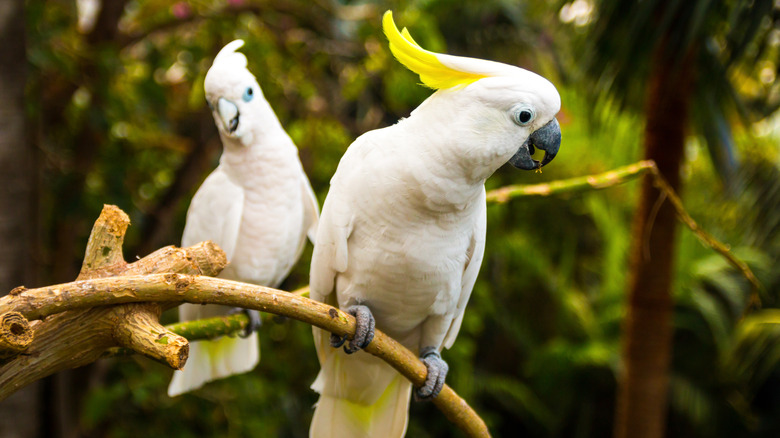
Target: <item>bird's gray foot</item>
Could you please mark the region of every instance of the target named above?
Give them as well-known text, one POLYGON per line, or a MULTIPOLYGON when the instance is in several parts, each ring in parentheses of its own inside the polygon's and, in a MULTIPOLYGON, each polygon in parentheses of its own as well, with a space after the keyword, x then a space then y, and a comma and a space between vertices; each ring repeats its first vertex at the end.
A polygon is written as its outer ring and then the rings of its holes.
POLYGON ((262 325, 262 320, 259 311, 255 310, 240 308, 232 308, 229 314, 245 313, 249 319, 248 325, 246 326, 241 334, 239 334, 240 337, 245 338, 249 336, 254 332, 258 330, 262 325))
MULTIPOLYGON (((368 346, 373 339, 375 327, 375 320, 369 308, 364 305, 355 305, 342 309, 356 318, 356 329, 353 338, 348 345, 344 345, 344 350, 347 354, 351 354, 368 346)), ((339 336, 331 333, 330 342, 331 346, 335 348, 341 347, 347 340, 347 336, 339 336)))
POLYGON ((427 373, 426 380, 422 387, 414 389, 414 397, 416 401, 429 401, 437 397, 444 385, 446 376, 449 368, 447 363, 443 360, 437 348, 432 346, 423 348, 420 353, 420 358, 427 368, 427 373))

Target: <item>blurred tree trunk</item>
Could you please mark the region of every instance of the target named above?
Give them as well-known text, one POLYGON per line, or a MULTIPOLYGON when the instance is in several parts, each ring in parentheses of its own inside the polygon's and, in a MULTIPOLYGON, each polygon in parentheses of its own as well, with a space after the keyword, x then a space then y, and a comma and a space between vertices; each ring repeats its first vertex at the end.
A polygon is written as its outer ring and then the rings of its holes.
MULTIPOLYGON (((35 183, 36 175, 31 144, 28 140, 25 118, 25 90, 27 70, 26 57, 24 0, 7 0, 0 3, 0 89, 0 179, 0 294, 4 295, 13 288, 26 283, 31 286, 33 236, 35 183)), ((40 410, 42 399, 39 384, 34 384, 16 393, 0 405, 0 438, 31 438, 40 436, 40 410)))
MULTIPOLYGON (((622 369, 618 387, 615 438, 659 438, 664 436, 668 402, 668 390, 672 335, 671 317, 673 309, 672 291, 675 241, 677 221, 672 206, 652 184, 651 178, 643 177, 639 203, 633 221, 628 309, 623 329, 622 369)), ((688 123, 693 71, 693 53, 677 53, 665 40, 660 43, 655 51, 646 93, 645 113, 644 157, 655 161, 662 175, 679 194, 680 188, 680 168, 684 155, 685 129, 688 123)))

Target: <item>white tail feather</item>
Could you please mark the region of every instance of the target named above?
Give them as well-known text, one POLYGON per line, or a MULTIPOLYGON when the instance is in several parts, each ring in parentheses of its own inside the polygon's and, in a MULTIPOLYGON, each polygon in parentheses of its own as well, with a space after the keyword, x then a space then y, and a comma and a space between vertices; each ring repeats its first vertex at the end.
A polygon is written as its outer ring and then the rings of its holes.
POLYGON ((258 364, 260 356, 257 335, 253 333, 247 338, 226 337, 210 341, 197 341, 190 344, 189 358, 182 371, 175 371, 168 389, 168 395, 172 397, 199 388, 209 381, 220 379, 231 375, 244 373, 250 371, 258 364))
POLYGON ((407 428, 409 404, 411 395, 411 383, 383 361, 364 352, 359 352, 347 358, 341 351, 333 350, 323 364, 319 375, 312 387, 321 394, 315 409, 310 431, 310 438, 390 438, 403 437, 407 428))
POLYGON ((411 383, 398 374, 374 405, 364 405, 347 400, 326 395, 321 395, 317 403, 310 431, 310 438, 390 438, 403 437, 407 428, 408 418, 408 410, 411 392, 411 383))

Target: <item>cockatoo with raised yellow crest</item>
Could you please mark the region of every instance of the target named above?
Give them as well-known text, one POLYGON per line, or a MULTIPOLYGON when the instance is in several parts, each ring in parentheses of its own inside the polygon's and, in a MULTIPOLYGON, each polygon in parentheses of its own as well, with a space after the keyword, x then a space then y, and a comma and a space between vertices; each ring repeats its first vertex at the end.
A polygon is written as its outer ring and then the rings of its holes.
POLYGON ((435 53, 422 49, 405 29, 399 32, 389 11, 382 18, 391 51, 400 62, 421 77, 422 83, 437 91, 397 124, 363 134, 349 147, 339 163, 322 210, 310 273, 311 298, 338 306, 357 318, 355 337, 340 350, 346 339, 315 329, 314 334, 321 370, 312 387, 320 394, 310 430, 310 437, 398 437, 405 434, 412 384, 383 361, 360 350, 371 342, 374 326, 418 354, 428 370, 425 385, 414 390, 416 398, 424 400, 438 396, 449 368, 439 352, 453 344, 460 328, 466 306, 482 262, 486 235, 485 180, 507 162, 521 169, 534 170, 550 162, 558 151, 562 133, 555 117, 561 107, 560 95, 549 81, 530 71, 497 62, 435 53), (540 162, 532 158, 537 148, 545 152, 540 162))
MULTIPOLYGON (((313 243, 318 219, 318 203, 299 159, 298 150, 272 110, 255 78, 248 70, 246 56, 236 51, 244 42, 238 39, 226 45, 217 55, 205 78, 205 93, 223 145, 219 166, 209 175, 194 196, 188 211, 181 246, 190 246, 210 239, 223 248, 229 263, 218 277, 276 288, 286 277, 301 255, 307 235, 313 243)), ((260 361, 257 335, 250 329, 247 337, 224 337, 214 341, 191 342, 189 357, 183 370, 175 372, 167 393, 172 396, 198 388, 209 381, 249 371, 260 361)), ((224 306, 183 304, 179 309, 180 320, 192 320, 228 314, 234 310, 224 306)), ((259 325, 259 313, 250 310, 251 329, 259 325)))

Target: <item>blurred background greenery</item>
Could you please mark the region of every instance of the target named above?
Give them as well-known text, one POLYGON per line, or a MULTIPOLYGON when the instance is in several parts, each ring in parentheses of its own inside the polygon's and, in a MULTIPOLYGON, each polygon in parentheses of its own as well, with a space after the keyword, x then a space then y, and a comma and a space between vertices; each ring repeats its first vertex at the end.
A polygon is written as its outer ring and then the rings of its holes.
MULTIPOLYGON (((533 70, 549 78, 561 90, 563 144, 558 158, 540 174, 503 168, 487 182, 488 189, 510 184, 530 184, 604 171, 642 159, 652 49, 659 41, 684 51, 696 48, 694 80, 680 93, 691 97, 681 170, 684 203, 693 217, 752 267, 763 284, 763 309, 742 318, 751 288, 740 274, 686 230, 676 233, 673 272, 673 342, 665 432, 669 437, 780 436, 780 271, 777 266, 780 249, 780 120, 774 113, 780 103, 780 8, 771 1, 600 1, 418 0, 381 2, 337 0, 77 0, 26 0, 17 18, 25 24, 27 74, 24 110, 33 157, 28 171, 34 184, 30 264, 24 277, 2 291, 24 282, 29 287, 69 281, 76 277, 90 228, 104 203, 117 204, 132 220, 124 248, 127 260, 179 241, 188 200, 217 162, 222 147, 203 96, 203 79, 217 51, 230 40, 243 37, 250 68, 294 142, 320 201, 325 200, 329 179, 346 147, 361 133, 395 123, 432 93, 391 57, 379 23, 382 12, 393 8, 398 26, 407 26, 421 46, 436 51, 496 60, 533 70)), ((633 215, 640 195, 638 182, 601 191, 546 198, 523 199, 489 207, 487 252, 457 343, 442 356, 450 363, 449 384, 482 415, 495 436, 605 437, 613 433, 623 320, 627 311, 633 215)), ((165 394, 171 371, 143 358, 111 359, 45 380, 36 389, 39 396, 30 408, 41 421, 35 436, 62 437, 306 436, 316 394, 308 389, 318 369, 308 325, 270 315, 260 332, 262 360, 255 372, 211 384, 196 392, 172 399, 165 394)), ((458 435, 432 404, 412 404, 409 437, 458 435)), ((288 291, 307 284, 310 248, 283 287, 288 291)))

